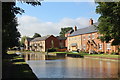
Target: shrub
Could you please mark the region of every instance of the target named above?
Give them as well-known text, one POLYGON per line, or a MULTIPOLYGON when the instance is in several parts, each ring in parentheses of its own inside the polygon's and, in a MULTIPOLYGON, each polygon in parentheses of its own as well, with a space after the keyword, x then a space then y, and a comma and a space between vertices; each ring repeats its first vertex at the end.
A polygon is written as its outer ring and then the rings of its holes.
POLYGON ((49 52, 56 52, 56 48, 50 48, 46 51, 49 52))
POLYGON ((118 53, 114 52, 112 52, 111 55, 118 55, 118 53))

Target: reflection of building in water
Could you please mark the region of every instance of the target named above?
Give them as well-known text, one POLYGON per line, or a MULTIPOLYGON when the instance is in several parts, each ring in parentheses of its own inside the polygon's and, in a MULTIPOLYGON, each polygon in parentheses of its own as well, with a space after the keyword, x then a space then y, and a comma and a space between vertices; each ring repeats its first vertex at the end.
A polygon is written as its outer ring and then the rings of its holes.
POLYGON ((25 56, 24 57, 25 61, 30 60, 45 60, 45 55, 44 54, 34 53, 28 53, 30 54, 27 53, 23 55, 25 56))

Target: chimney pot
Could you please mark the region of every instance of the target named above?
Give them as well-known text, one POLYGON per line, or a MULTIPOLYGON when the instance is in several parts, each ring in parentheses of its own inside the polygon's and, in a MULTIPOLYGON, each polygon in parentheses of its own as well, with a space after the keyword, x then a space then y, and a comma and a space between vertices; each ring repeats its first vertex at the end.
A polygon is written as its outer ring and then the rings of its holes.
POLYGON ((91 26, 92 24, 93 26, 93 19, 91 17, 89 22, 91 26))
POLYGON ((77 31, 77 27, 75 25, 74 30, 75 31, 77 31))

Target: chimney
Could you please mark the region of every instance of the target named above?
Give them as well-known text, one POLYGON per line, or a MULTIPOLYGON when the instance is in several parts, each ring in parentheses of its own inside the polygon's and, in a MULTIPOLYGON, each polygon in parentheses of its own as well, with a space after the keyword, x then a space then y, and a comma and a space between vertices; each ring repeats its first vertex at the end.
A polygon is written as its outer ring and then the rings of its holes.
POLYGON ((89 23, 91 25, 93 25, 93 19, 91 17, 89 23))
POLYGON ((75 25, 74 30, 75 31, 77 31, 77 27, 75 25))

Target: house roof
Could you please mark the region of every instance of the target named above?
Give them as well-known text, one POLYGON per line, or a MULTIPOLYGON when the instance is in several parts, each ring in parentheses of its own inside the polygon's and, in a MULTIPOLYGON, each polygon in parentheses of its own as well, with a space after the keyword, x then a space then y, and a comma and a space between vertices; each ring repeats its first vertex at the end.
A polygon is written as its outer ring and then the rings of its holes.
POLYGON ((66 34, 70 33, 70 34, 75 30, 69 30, 66 34))
POLYGON ((66 40, 68 38, 64 37, 57 36, 57 39, 60 40, 66 40))
POLYGON ((96 26, 100 23, 94 23, 94 24, 84 28, 80 29, 79 29, 71 34, 70 33, 69 37, 73 36, 82 35, 80 34, 85 34, 89 33, 96 32, 98 31, 95 26, 96 26))
POLYGON ((48 35, 46 36, 34 38, 33 40, 30 40, 34 42, 35 41, 40 41, 45 40, 51 36, 53 35, 48 35))
POLYGON ((30 41, 34 39, 35 38, 26 38, 27 41, 30 41))

